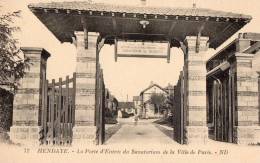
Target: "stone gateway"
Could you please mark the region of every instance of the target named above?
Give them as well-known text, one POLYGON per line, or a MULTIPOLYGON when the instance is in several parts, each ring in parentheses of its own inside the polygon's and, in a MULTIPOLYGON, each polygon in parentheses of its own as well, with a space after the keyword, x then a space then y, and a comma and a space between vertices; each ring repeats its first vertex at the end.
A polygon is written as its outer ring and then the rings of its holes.
MULTIPOLYGON (((75 101, 69 103, 70 97, 60 93, 58 103, 52 103, 56 106, 63 105, 73 107, 73 113, 64 115, 67 109, 58 110, 58 124, 72 123, 69 142, 75 145, 103 144, 104 140, 104 93, 105 87, 101 68, 99 62, 99 53, 104 44, 116 45, 116 40, 168 43, 169 48, 176 47, 183 51, 184 65, 180 75, 179 81, 175 87, 174 110, 174 116, 175 140, 182 144, 199 143, 207 143, 209 139, 220 141, 245 144, 256 143, 260 141, 256 135, 259 130, 259 94, 258 75, 252 68, 252 58, 259 50, 259 35, 245 34, 241 36, 209 60, 205 60, 209 48, 217 48, 234 34, 251 21, 252 17, 247 15, 197 8, 170 8, 139 6, 122 6, 85 2, 52 2, 44 3, 29 4, 29 8, 60 42, 72 42, 76 47, 76 63, 74 93, 71 97, 75 101), (72 115, 70 122, 66 120, 66 115, 72 115)), ((48 137, 48 134, 41 134, 49 123, 43 123, 46 108, 42 100, 44 96, 43 90, 46 80, 46 70, 47 60, 50 55, 44 48, 22 48, 23 53, 34 63, 23 78, 17 93, 14 98, 13 121, 10 133, 12 141, 24 144, 32 143, 39 144, 43 137, 48 137)), ((60 130, 50 135, 56 136, 59 144, 63 134, 63 126, 59 126, 60 130)), ((51 96, 48 100, 54 100, 55 96, 51 96)), ((51 110, 47 114, 54 115, 51 110)), ((53 88, 54 93, 60 92, 53 88)), ((140 151, 131 151, 136 154, 140 151)), ((64 90, 59 86, 61 92, 64 90)), ((50 123, 55 121, 45 121, 50 123)))

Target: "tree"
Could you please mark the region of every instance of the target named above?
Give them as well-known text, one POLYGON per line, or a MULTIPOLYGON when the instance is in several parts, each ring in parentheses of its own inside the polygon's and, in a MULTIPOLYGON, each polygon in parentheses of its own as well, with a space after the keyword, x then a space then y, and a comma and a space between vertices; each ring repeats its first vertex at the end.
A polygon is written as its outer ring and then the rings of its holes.
POLYGON ((153 104, 155 108, 155 112, 157 113, 157 111, 160 115, 160 110, 162 107, 163 109, 166 104, 166 98, 163 94, 159 94, 153 93, 151 96, 151 104, 153 104))
POLYGON ((15 89, 16 89, 18 85, 17 81, 24 76, 25 70, 29 65, 29 60, 24 58, 20 56, 20 50, 17 46, 18 41, 13 37, 14 32, 18 31, 21 29, 19 27, 13 26, 15 18, 20 17, 20 12, 22 11, 18 11, 14 12, 0 15, 0 84, 10 85, 11 86, 15 89))

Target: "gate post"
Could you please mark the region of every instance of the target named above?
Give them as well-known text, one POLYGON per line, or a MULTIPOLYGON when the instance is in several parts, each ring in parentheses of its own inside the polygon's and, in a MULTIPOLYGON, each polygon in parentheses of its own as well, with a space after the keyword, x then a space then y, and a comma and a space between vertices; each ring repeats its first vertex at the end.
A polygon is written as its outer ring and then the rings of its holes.
POLYGON ((185 42, 186 49, 184 59, 184 111, 186 111, 186 117, 184 117, 186 128, 186 143, 206 143, 208 139, 207 117, 206 112, 206 53, 208 49, 208 37, 187 36, 185 42))
POLYGON ((94 145, 96 138, 95 115, 95 111, 96 77, 96 65, 97 45, 97 41, 99 34, 97 33, 89 32, 87 35, 82 32, 75 32, 76 40, 75 38, 77 51, 76 72, 76 82, 75 117, 75 125, 73 128, 73 138, 72 143, 78 145, 94 145), (87 46, 85 45, 87 42, 87 46))
POLYGON ((43 82, 46 80, 46 70, 47 60, 50 55, 45 49, 41 48, 23 47, 25 48, 21 48, 24 54, 25 58, 29 58, 31 64, 29 69, 25 70, 26 74, 19 82, 20 84, 14 98, 13 117, 13 123, 10 129, 10 138, 13 142, 23 144, 31 144, 36 145, 40 143, 41 119, 41 94, 43 82))

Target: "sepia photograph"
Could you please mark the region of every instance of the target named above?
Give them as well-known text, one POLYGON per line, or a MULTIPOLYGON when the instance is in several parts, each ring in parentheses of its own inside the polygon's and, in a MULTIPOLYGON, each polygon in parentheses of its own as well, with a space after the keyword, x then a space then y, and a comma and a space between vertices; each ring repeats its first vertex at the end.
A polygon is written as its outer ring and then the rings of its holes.
POLYGON ((260 162, 260 1, 256 0, 135 0, 128 1, 111 0, 0 0, 0 162, 11 163, 25 162, 30 163, 41 162, 45 163, 68 162, 111 163, 122 162, 151 163, 160 162, 201 163, 206 162, 251 163, 260 162))

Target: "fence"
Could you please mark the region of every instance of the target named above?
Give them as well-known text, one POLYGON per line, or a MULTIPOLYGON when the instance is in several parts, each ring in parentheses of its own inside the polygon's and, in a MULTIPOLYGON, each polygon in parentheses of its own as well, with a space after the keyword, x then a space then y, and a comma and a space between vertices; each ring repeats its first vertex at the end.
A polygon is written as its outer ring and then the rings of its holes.
POLYGON ((71 144, 72 140, 72 129, 74 125, 75 105, 75 96, 76 80, 76 76, 74 72, 72 79, 67 76, 63 82, 61 77, 57 83, 54 78, 50 84, 48 80, 42 83, 42 96, 41 103, 42 101, 41 124, 42 128, 41 133, 41 143, 51 145, 62 145, 71 144))

